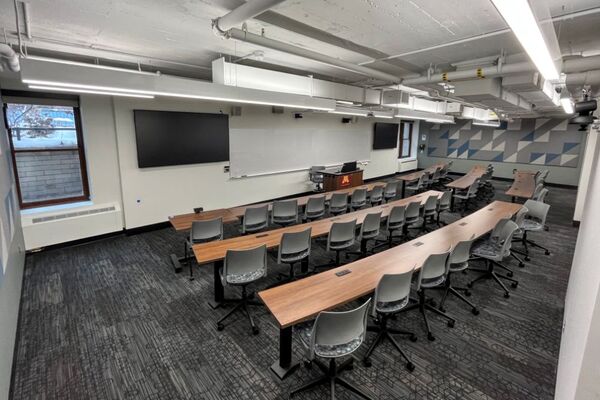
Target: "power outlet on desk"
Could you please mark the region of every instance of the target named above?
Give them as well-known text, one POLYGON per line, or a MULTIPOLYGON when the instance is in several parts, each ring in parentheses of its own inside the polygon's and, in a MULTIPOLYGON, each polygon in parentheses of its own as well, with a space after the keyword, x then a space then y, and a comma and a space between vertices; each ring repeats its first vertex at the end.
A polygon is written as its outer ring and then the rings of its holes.
POLYGON ((351 270, 347 269, 341 271, 339 271, 334 274, 339 277, 352 273, 351 272, 351 270))
POLYGON ((193 209, 194 213, 198 214, 202 212, 203 212, 203 207, 197 207, 193 209))

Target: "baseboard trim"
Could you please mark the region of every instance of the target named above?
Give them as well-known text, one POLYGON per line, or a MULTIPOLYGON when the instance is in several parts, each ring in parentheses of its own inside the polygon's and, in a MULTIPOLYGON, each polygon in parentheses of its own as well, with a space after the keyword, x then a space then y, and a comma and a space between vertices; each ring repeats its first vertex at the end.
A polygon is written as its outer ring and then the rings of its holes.
POLYGON ((572 222, 572 226, 578 228, 580 227, 580 221, 573 220, 572 222))

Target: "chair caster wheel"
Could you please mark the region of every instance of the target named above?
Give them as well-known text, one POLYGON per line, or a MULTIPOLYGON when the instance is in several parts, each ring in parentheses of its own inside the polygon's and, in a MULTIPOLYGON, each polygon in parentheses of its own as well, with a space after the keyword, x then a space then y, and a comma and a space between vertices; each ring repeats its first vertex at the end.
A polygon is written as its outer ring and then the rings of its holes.
POLYGON ((473 308, 472 310, 472 314, 475 315, 479 315, 480 313, 480 312, 477 308, 473 308))
POLYGON ((312 370, 312 362, 310 361, 304 361, 304 364, 305 368, 310 370, 311 368, 312 370))
POLYGON ((518 286, 518 282, 513 282, 511 285, 512 288, 517 288, 518 286))
POLYGON ((451 328, 453 328, 455 325, 455 321, 450 320, 449 322, 448 320, 447 326, 451 328))
POLYGON ((471 291, 467 290, 464 292, 465 296, 470 297, 472 295, 471 291))
POLYGON ((551 253, 549 251, 545 251, 545 255, 550 255, 551 253))
POLYGON ((525 266, 525 264, 523 263, 519 263, 519 267, 522 268, 526 267, 525 266))
POLYGON ((372 365, 372 363, 370 359, 364 359, 363 361, 363 365, 366 367, 371 367, 372 365))
POLYGON ((429 341, 435 341, 435 338, 432 333, 428 333, 428 336, 427 337, 429 341))
POLYGON ((252 332, 254 335, 258 335, 259 333, 259 329, 258 327, 254 327, 252 328, 252 332))
POLYGON ((416 342, 418 340, 417 336, 413 334, 413 335, 410 336, 409 340, 412 342, 416 342))
POLYGON ((224 330, 224 325, 220 323, 218 323, 217 326, 217 330, 220 331, 224 330))
POLYGON ((472 288, 473 286, 473 282, 469 282, 467 285, 468 288, 472 288))
POLYGON ((446 309, 442 307, 437 308, 442 312, 444 312, 445 314, 446 310, 446 309))
POLYGON ((433 300, 432 298, 430 302, 431 306, 436 307, 437 303, 434 299, 433 300))
POLYGON ((525 261, 530 261, 531 260, 530 257, 526 256, 528 257, 525 257, 525 261))
POLYGON ((506 275, 509 277, 513 277, 514 273, 513 275, 513 272, 508 272, 506 275))
POLYGON ((189 281, 193 281, 196 279, 193 277, 189 277, 189 279, 188 277, 189 281))
POLYGON ((414 371, 415 367, 411 362, 408 362, 406 365, 407 370, 410 372, 414 371))
POLYGON ((507 291, 504 295, 504 298, 509 298, 510 296, 510 295, 507 291))

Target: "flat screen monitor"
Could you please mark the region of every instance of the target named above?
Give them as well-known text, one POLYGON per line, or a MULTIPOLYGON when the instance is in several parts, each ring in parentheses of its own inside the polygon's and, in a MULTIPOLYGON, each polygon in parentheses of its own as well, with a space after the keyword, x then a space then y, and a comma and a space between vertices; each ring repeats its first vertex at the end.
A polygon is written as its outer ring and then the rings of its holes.
POLYGON ((140 168, 229 161, 229 134, 228 115, 222 114, 196 113, 163 111, 134 110, 134 117, 138 163, 140 168))
POLYGON ((396 148, 398 139, 399 124, 393 123, 374 123, 374 133, 373 148, 374 150, 383 149, 387 149, 396 148))
POLYGON ((351 161, 353 162, 347 162, 343 164, 341 171, 343 173, 356 171, 357 169, 357 162, 355 161, 351 161))

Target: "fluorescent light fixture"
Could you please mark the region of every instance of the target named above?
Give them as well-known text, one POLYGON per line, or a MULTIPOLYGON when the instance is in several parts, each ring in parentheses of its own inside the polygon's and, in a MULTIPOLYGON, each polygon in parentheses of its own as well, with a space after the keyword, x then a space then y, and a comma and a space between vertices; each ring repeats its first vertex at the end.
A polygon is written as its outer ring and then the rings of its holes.
POLYGON ((566 114, 573 114, 574 112, 573 102, 572 101, 570 97, 564 96, 566 97, 561 97, 560 101, 563 109, 564 110, 566 114))
POLYGON ((527 0, 492 0, 493 4, 509 26, 536 67, 545 79, 550 80, 559 80, 559 75, 556 66, 544 39, 541 31, 530 6, 527 0))
POLYGON ((418 120, 424 120, 428 122, 439 123, 447 123, 451 124, 455 123, 454 117, 440 114, 435 114, 431 113, 419 112, 422 114, 416 114, 416 112, 412 113, 408 112, 400 112, 395 115, 396 118, 400 118, 418 120))
POLYGON ((436 123, 445 124, 453 124, 455 123, 454 120, 438 119, 430 118, 425 119, 426 122, 436 123))
POLYGON ((150 72, 117 67, 108 66, 74 61, 50 58, 37 56, 26 56, 25 59, 32 60, 47 62, 62 64, 73 65, 92 68, 124 72, 139 74, 144 75, 148 75, 155 76, 160 74, 150 72))
POLYGON ((136 94, 130 93, 112 92, 108 91, 92 90, 73 88, 65 88, 49 86, 35 85, 27 85, 31 89, 63 92, 92 94, 105 95, 125 97, 129 97, 149 99, 153 99, 155 97, 152 95, 136 94))
POLYGON ((372 115, 376 118, 391 119, 395 118, 394 117, 393 115, 385 114, 375 113, 372 115))
POLYGON ((471 125, 486 126, 495 127, 499 127, 500 125, 500 121, 493 121, 477 120, 473 120, 471 125))
POLYGON ((126 89, 117 87, 90 85, 77 84, 66 82, 51 81, 24 79, 21 82, 31 85, 38 85, 76 89, 92 90, 99 91, 156 96, 174 97, 183 98, 216 101, 261 105, 280 106, 285 107, 309 109, 325 111, 333 111, 333 109, 328 107, 318 107, 307 105, 302 105, 287 103, 283 103, 263 101, 239 99, 204 95, 194 95, 181 93, 177 93, 131 89, 126 89))
POLYGON ((336 103, 345 105, 349 105, 351 106, 355 104, 351 101, 340 100, 336 100, 336 103))
POLYGON ((350 115, 357 116, 361 116, 365 117, 368 116, 368 113, 366 112, 352 111, 345 111, 336 110, 332 111, 329 111, 330 114, 350 115))

